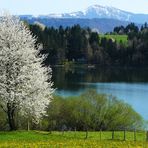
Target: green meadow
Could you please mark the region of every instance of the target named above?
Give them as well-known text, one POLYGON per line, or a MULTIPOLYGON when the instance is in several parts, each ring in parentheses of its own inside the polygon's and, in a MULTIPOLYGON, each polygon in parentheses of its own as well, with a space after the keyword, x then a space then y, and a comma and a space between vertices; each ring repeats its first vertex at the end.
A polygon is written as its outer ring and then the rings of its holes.
POLYGON ((128 40, 128 36, 126 35, 101 35, 100 33, 99 37, 102 38, 104 37, 108 39, 114 39, 118 44, 121 40, 123 44, 127 44, 128 40))
POLYGON ((32 131, 26 132, 28 131, 18 131, 14 132, 0 132, 0 148, 11 148, 15 147, 16 148, 47 148, 45 147, 54 148, 82 148, 80 147, 87 148, 148 148, 148 144, 146 141, 146 133, 144 132, 136 132, 135 136, 133 132, 126 132, 125 135, 126 139, 124 141, 124 132, 122 131, 119 132, 115 131, 114 134, 114 139, 112 139, 112 132, 88 132, 88 137, 86 140, 85 136, 86 132, 74 132, 70 131, 66 132, 50 132, 32 131))

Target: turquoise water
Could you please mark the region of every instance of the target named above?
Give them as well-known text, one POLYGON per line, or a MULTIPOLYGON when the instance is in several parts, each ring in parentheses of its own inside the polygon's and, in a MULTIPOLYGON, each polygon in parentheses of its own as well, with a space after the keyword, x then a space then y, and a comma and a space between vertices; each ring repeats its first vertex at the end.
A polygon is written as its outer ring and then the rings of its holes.
POLYGON ((57 89, 56 93, 59 95, 64 96, 69 96, 78 95, 87 90, 88 89, 94 89, 99 93, 107 94, 115 96, 119 99, 120 99, 129 104, 139 113, 143 116, 144 119, 148 120, 148 70, 146 69, 138 69, 140 70, 134 69, 102 69, 72 69, 68 70, 63 68, 57 68, 53 69, 53 78, 55 85, 57 89))

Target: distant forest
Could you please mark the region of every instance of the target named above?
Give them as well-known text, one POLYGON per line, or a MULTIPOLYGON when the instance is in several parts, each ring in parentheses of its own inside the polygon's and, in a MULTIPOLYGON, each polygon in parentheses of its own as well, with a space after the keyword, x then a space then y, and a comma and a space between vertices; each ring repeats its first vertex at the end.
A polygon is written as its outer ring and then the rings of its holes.
POLYGON ((42 43, 43 47, 42 54, 46 54, 48 55, 45 61, 45 65, 54 65, 70 63, 85 64, 94 64, 102 66, 122 66, 126 67, 137 66, 148 66, 148 26, 146 22, 140 29, 133 22, 125 27, 123 26, 118 26, 114 28, 113 32, 107 34, 118 35, 127 35, 127 42, 120 40, 117 41, 116 39, 106 37, 105 35, 103 36, 96 32, 94 32, 89 28, 83 28, 78 25, 74 25, 73 27, 69 27, 63 28, 61 25, 59 28, 49 27, 44 27, 38 24, 28 25, 33 34, 37 37, 37 42, 42 43))

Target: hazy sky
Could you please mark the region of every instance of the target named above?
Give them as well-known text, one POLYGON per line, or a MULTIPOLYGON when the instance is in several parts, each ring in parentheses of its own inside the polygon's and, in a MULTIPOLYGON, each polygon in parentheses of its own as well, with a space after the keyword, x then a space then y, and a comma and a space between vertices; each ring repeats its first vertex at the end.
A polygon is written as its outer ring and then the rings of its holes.
POLYGON ((9 10, 10 13, 15 14, 35 14, 33 15, 43 14, 56 13, 71 12, 81 10, 83 10, 89 6, 96 4, 103 5, 112 6, 123 10, 127 10, 132 12, 141 13, 147 13, 148 15, 148 0, 0 0, 0 9, 3 10, 9 10))

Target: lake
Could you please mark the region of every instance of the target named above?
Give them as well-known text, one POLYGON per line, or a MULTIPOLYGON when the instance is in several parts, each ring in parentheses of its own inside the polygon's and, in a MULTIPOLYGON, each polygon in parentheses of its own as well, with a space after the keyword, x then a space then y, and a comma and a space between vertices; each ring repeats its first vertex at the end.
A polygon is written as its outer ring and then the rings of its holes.
POLYGON ((53 75, 54 87, 57 88, 56 93, 57 94, 61 96, 69 96, 80 95, 80 94, 88 89, 93 89, 97 90, 98 93, 109 94, 113 95, 127 103, 131 105, 136 111, 142 115, 144 119, 148 120, 148 69, 133 69, 111 68, 103 68, 105 69, 99 68, 95 69, 83 68, 72 68, 54 67, 53 70, 53 75))

